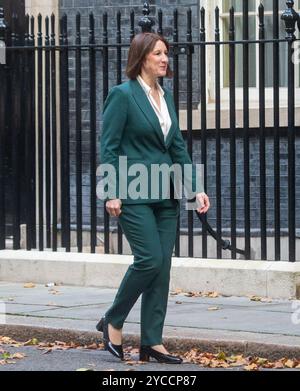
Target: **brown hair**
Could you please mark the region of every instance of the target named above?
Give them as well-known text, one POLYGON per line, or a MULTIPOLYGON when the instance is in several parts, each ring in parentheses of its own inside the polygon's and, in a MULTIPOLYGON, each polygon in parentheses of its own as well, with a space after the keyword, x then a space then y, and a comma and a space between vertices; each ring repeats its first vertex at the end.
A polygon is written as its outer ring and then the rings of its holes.
MULTIPOLYGON (((167 40, 161 35, 156 33, 147 32, 145 33, 140 33, 136 35, 131 42, 128 55, 128 60, 126 70, 126 74, 128 78, 132 79, 136 79, 140 72, 144 60, 148 53, 150 53, 154 48, 157 41, 162 41, 166 46, 169 52, 169 44, 167 40)), ((173 73, 168 63, 167 68, 166 77, 172 77, 173 73)))

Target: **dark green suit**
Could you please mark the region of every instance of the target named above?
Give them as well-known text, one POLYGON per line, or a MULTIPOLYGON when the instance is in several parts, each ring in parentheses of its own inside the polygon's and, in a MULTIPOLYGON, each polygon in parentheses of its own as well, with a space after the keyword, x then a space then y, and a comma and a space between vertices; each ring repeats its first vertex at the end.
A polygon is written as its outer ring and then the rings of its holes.
MULTIPOLYGON (((185 143, 180 131, 172 95, 167 89, 163 87, 165 92, 164 96, 172 123, 165 141, 159 121, 144 91, 137 80, 131 80, 112 88, 105 101, 103 108, 103 129, 101 139, 101 162, 113 165, 116 171, 116 181, 110 181, 111 188, 115 189, 115 196, 106 198, 121 198, 123 204, 135 203, 150 203, 164 199, 161 190, 156 198, 151 195, 151 164, 165 164, 170 167, 175 163, 182 167, 182 175, 184 172, 183 168, 186 163, 192 167, 192 176, 183 178, 192 186, 194 191, 196 184, 196 171, 187 152, 185 143), (148 192, 137 199, 133 199, 127 190, 137 174, 131 177, 125 172, 119 172, 119 156, 127 156, 128 169, 135 163, 142 163, 147 170, 148 182, 148 192), (119 193, 120 181, 127 194, 124 198, 119 193)), ((204 191, 199 176, 198 178, 198 192, 204 191)), ((173 183, 173 175, 171 177, 173 183)))
MULTIPOLYGON (((172 122, 169 132, 165 141, 157 116, 144 91, 137 80, 131 80, 112 88, 104 104, 103 111, 103 127, 101 141, 101 163, 110 163, 116 168, 117 174, 116 180, 113 184, 116 188, 116 196, 106 198, 121 198, 122 202, 121 213, 118 219, 124 233, 130 245, 135 260, 129 267, 123 279, 113 304, 105 314, 109 322, 116 328, 121 328, 128 314, 138 298, 142 293, 141 318, 141 344, 152 346, 162 344, 162 331, 167 307, 171 262, 171 258, 176 236, 176 229, 179 210, 179 201, 172 198, 167 200, 160 192, 159 197, 144 197, 137 199, 119 197, 119 183, 124 180, 124 173, 120 173, 118 167, 118 156, 127 156, 128 168, 134 163, 143 163, 149 169, 152 164, 169 164, 177 163, 182 166, 191 163, 179 126, 171 93, 163 87, 164 95, 172 122)), ((195 169, 190 180, 195 183, 195 169)), ((128 186, 133 179, 128 177, 128 186)))

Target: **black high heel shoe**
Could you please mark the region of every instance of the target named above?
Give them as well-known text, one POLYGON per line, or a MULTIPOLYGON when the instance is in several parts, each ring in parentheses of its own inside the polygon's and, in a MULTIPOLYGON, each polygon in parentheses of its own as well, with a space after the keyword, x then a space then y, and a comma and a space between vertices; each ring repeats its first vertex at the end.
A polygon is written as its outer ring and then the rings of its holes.
POLYGON ((122 343, 121 345, 116 345, 111 342, 109 338, 108 327, 108 323, 105 317, 101 318, 101 319, 96 326, 96 329, 101 332, 103 332, 103 337, 105 349, 114 355, 122 360, 124 359, 123 347, 122 343))
POLYGON ((162 363, 177 364, 181 364, 183 360, 180 357, 171 355, 169 354, 165 354, 151 348, 150 346, 142 345, 140 348, 140 361, 149 361, 150 357, 151 357, 155 358, 158 362, 162 363))

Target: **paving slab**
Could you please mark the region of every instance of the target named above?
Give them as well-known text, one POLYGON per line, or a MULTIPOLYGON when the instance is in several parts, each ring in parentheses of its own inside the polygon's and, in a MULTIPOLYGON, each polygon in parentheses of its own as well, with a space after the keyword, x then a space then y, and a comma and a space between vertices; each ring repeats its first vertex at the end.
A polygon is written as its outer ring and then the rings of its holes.
MULTIPOLYGON (((275 299, 270 302, 251 301, 249 297, 220 296, 215 298, 201 297, 189 297, 182 293, 175 295, 170 294, 164 329, 164 338, 171 343, 183 346, 199 346, 209 349, 223 348, 241 351, 259 351, 268 352, 267 348, 274 355, 289 351, 300 355, 300 314, 296 313, 300 305, 300 300, 275 299)), ((94 339, 101 340, 102 333, 96 333, 95 326, 99 319, 111 305, 117 291, 113 289, 96 287, 68 286, 63 285, 50 288, 38 283, 34 288, 24 288, 24 283, 12 283, 0 282, 0 288, 1 312, 6 314, 5 324, 0 325, 0 334, 5 332, 25 337, 36 334, 43 335, 59 340, 66 338, 94 339), (57 290, 60 294, 54 295, 50 293, 51 289, 57 290)), ((126 341, 138 343, 140 332, 140 314, 141 296, 135 304, 128 316, 124 325, 123 334, 126 341)))

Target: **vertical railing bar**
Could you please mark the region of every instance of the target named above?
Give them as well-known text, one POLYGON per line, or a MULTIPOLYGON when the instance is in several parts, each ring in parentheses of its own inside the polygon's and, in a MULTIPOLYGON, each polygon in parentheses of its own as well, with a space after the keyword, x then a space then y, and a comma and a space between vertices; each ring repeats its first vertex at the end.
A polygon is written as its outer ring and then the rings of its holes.
POLYGON ((35 25, 35 20, 33 16, 31 16, 30 21, 30 45, 32 48, 30 52, 31 83, 30 90, 31 120, 30 137, 32 143, 31 150, 32 148, 32 153, 30 157, 31 175, 31 186, 30 190, 32 206, 31 209, 31 219, 30 224, 32 228, 32 247, 37 249, 37 242, 36 244, 37 234, 36 230, 37 220, 37 211, 36 188, 36 184, 37 180, 36 175, 36 140, 37 136, 36 131, 36 60, 35 37, 34 33, 35 25))
POLYGON ((296 262, 296 218, 295 214, 296 210, 295 189, 295 66, 293 60, 293 55, 294 51, 293 44, 293 39, 289 39, 288 42, 288 221, 289 243, 289 262, 296 262))
POLYGON ((236 100, 235 91, 235 43, 234 45, 235 37, 235 24, 234 7, 230 7, 230 12, 229 35, 229 41, 234 42, 229 44, 229 82, 230 104, 230 179, 231 211, 231 246, 232 244, 231 257, 232 259, 236 259, 236 148, 235 125, 236 120, 235 107, 236 100))
MULTIPOLYGON (((221 193, 222 189, 221 182, 221 137, 220 133, 221 125, 221 95, 220 72, 220 45, 215 45, 215 117, 216 139, 216 215, 217 241, 217 258, 220 259, 222 258, 222 249, 221 245, 222 233, 222 214, 221 193)), ((219 42, 220 40, 219 13, 219 9, 220 8, 216 7, 215 12, 215 41, 219 42)))
MULTIPOLYGON (((249 142, 249 44, 245 43, 243 46, 243 134, 244 164, 243 163, 244 171, 244 215, 245 249, 245 259, 250 259, 251 255, 251 232, 250 234, 251 226, 250 203, 250 165, 249 142)), ((247 1, 243 1, 243 41, 249 41, 249 4, 247 1)))
POLYGON ((37 72, 38 81, 37 79, 38 87, 38 104, 37 108, 38 112, 38 200, 39 222, 39 250, 43 252, 44 246, 44 232, 43 227, 44 221, 43 217, 44 207, 44 200, 43 183, 44 179, 43 170, 44 165, 43 162, 44 157, 43 148, 43 83, 43 52, 41 48, 42 46, 42 16, 40 13, 38 16, 38 29, 37 38, 38 50, 37 57, 38 57, 37 61, 38 74, 37 72))
MULTIPOLYGON (((6 234, 13 238, 13 217, 11 208, 12 208, 13 197, 11 197, 9 192, 13 191, 12 185, 13 179, 12 148, 11 146, 12 140, 11 136, 12 132, 13 121, 10 121, 13 115, 13 68, 8 66, 7 66, 6 71, 6 88, 5 111, 5 142, 7 146, 6 157, 6 168, 7 172, 6 176, 7 182, 5 187, 6 195, 5 193, 6 207, 6 234)), ((7 30, 7 44, 13 47, 13 42, 12 44, 14 34, 13 29, 13 25, 11 25, 11 28, 7 30)), ((6 64, 11 64, 15 62, 14 57, 14 50, 6 51, 6 64)))
MULTIPOLYGON (((273 103, 274 111, 273 113, 274 117, 274 136, 273 140, 274 148, 274 219, 274 239, 275 253, 274 260, 280 260, 281 247, 280 238, 280 140, 279 136, 280 116, 279 112, 280 108, 279 103, 279 69, 280 65, 279 50, 279 42, 273 42, 273 97, 274 105, 273 103)), ((278 0, 273 0, 273 39, 279 39, 279 20, 278 15, 279 9, 278 4, 278 0)))
MULTIPOLYGON (((157 15, 158 17, 158 24, 157 33, 163 36, 163 13, 161 7, 158 11, 157 15)), ((164 83, 163 77, 160 77, 159 79, 159 83, 162 87, 163 85, 163 81, 164 83)))
POLYGON ((45 195, 46 217, 46 247, 49 248, 51 247, 51 157, 51 149, 50 126, 50 55, 49 48, 50 44, 49 27, 49 18, 50 17, 46 16, 45 21, 45 111, 44 109, 45 115, 45 195))
POLYGON ((70 156, 69 137, 70 130, 69 127, 69 65, 68 56, 69 58, 68 41, 67 16, 65 13, 63 16, 63 28, 64 62, 63 67, 64 77, 65 99, 63 103, 64 124, 63 151, 65 155, 64 164, 64 175, 62 178, 65 184, 65 201, 64 199, 65 206, 64 210, 65 214, 65 247, 67 252, 70 252, 71 243, 70 232, 70 165, 69 160, 70 156))
MULTIPOLYGON (((120 84, 122 81, 122 65, 121 61, 122 61, 121 51, 121 47, 119 46, 117 48, 117 84, 120 84)), ((123 242, 122 237, 123 239, 123 233, 120 225, 118 221, 117 225, 117 229, 118 245, 117 243, 118 250, 118 254, 122 254, 123 250, 123 242)), ((121 14, 120 10, 118 10, 117 15, 117 30, 116 41, 119 45, 121 43, 121 14)))
MULTIPOLYGON (((6 230, 5 226, 6 222, 5 209, 5 170, 4 166, 5 162, 4 156, 5 152, 5 139, 6 117, 6 113, 5 106, 7 86, 6 64, 0 64, 0 83, 1 87, 0 94, 0 250, 5 249, 6 245, 5 240, 6 234, 6 230)), ((4 12, 3 8, 0 8, 0 18, 1 22, 0 35, 0 40, 5 43, 7 42, 7 26, 4 17, 4 12)))
MULTIPOLYGON (((19 138, 20 134, 20 114, 21 110, 20 103, 20 80, 19 75, 20 67, 19 69, 20 54, 18 50, 14 50, 11 61, 12 67, 12 110, 10 113, 12 120, 12 124, 11 138, 12 146, 12 201, 13 209, 12 207, 13 223, 13 249, 16 250, 20 248, 20 175, 20 152, 19 138)), ((18 22, 17 14, 12 14, 12 46, 17 48, 19 38, 16 32, 16 27, 18 22)))
MULTIPOLYGON (((92 46, 89 49, 90 81, 90 188, 91 192, 90 197, 91 207, 90 205, 91 217, 91 236, 90 241, 91 249, 91 253, 95 253, 97 242, 97 229, 96 225, 97 221, 96 194, 96 71, 95 50, 92 46)), ((94 16, 92 12, 89 15, 89 44, 94 46, 95 42, 95 27, 94 16)))
POLYGON ((158 19, 158 23, 157 34, 163 35, 163 25, 162 27, 163 19, 163 13, 161 8, 160 7, 157 13, 158 19))
MULTIPOLYGON (((259 122, 260 134, 259 138, 260 152, 260 205, 261 227, 261 260, 267 260, 267 250, 266 227, 266 167, 265 144, 265 45, 262 41, 259 44, 259 122)), ((263 40, 265 36, 264 27, 264 8, 261 3, 258 10, 259 14, 259 39, 263 40)))
MULTIPOLYGON (((108 87, 109 89, 108 82, 108 47, 104 45, 103 50, 103 102, 104 102, 108 94, 108 87)), ((104 251, 105 253, 109 253, 109 248, 110 226, 110 218, 105 206, 105 201, 103 205, 104 211, 104 251)), ((103 14, 103 44, 107 44, 108 42, 107 19, 108 16, 106 11, 103 14)))
POLYGON ((52 119, 51 127, 51 131, 52 161, 52 250, 57 252, 57 122, 56 107, 57 109, 56 100, 56 61, 55 40, 55 16, 52 12, 51 19, 51 39, 50 43, 51 47, 51 121, 52 119))
MULTIPOLYGON (((173 94, 176 113, 179 121, 179 57, 178 52, 179 48, 177 45, 173 45, 173 70, 174 74, 173 83, 173 94)), ((179 214, 177 224, 177 228, 175 246, 175 256, 178 257, 180 256, 180 222, 181 212, 179 209, 179 214)), ((173 13, 173 42, 178 42, 178 9, 176 8, 173 13)))
POLYGON ((81 58, 81 30, 80 32, 81 24, 81 16, 79 12, 77 12, 76 17, 76 41, 75 41, 78 46, 75 53, 76 79, 76 103, 75 101, 76 109, 76 211, 77 243, 78 252, 82 252, 83 248, 82 237, 82 104, 81 99, 82 91, 81 58))
POLYGON ((61 214, 60 218, 61 220, 61 248, 65 247, 65 193, 65 181, 63 180, 64 176, 64 166, 65 156, 64 149, 63 144, 64 146, 65 121, 64 110, 63 106, 65 99, 64 72, 64 51, 62 47, 63 45, 63 28, 63 16, 59 20, 60 31, 59 38, 59 44, 60 48, 59 55, 59 76, 60 80, 59 84, 60 94, 60 99, 59 103, 60 111, 60 192, 61 214))
POLYGON ((68 38, 67 16, 68 15, 64 14, 64 38, 63 43, 65 47, 65 61, 64 68, 65 76, 64 74, 65 82, 65 88, 66 98, 64 103, 65 125, 65 142, 64 146, 66 155, 65 164, 65 170, 66 192, 66 211, 66 251, 70 253, 71 247, 71 238, 70 215, 70 161, 70 149, 69 140, 70 136, 69 113, 69 61, 68 38))
MULTIPOLYGON (((24 122, 25 133, 24 131, 25 143, 24 147, 25 151, 24 157, 25 159, 24 163, 25 165, 25 186, 24 193, 25 191, 24 214, 26 226, 26 249, 31 251, 32 247, 32 237, 31 214, 32 203, 31 194, 31 179, 32 175, 31 170, 31 157, 33 152, 31 147, 33 147, 31 137, 31 100, 27 98, 30 92, 31 84, 31 80, 30 80, 32 71, 30 67, 30 52, 25 50, 24 57, 25 61, 24 68, 24 75, 23 79, 24 83, 23 95, 24 103, 24 113, 25 117, 24 122)), ((25 46, 30 46, 29 37, 29 16, 27 13, 25 20, 25 25, 26 27, 24 41, 25 46)))
MULTIPOLYGON (((187 146, 191 159, 193 154, 193 136, 192 105, 193 101, 192 96, 192 50, 191 45, 187 45, 187 64, 186 62, 187 69, 187 80, 186 78, 187 86, 187 146)), ((193 245, 194 241, 193 234, 193 210, 188 210, 188 256, 193 258, 193 245)), ((192 42, 192 28, 191 23, 192 17, 191 8, 188 8, 187 13, 187 27, 186 38, 187 42, 192 42)))
POLYGON ((294 9, 294 1, 292 0, 286 2, 287 8, 281 16, 285 23, 286 37, 288 46, 287 55, 288 88, 287 92, 288 96, 288 258, 290 262, 295 262, 296 252, 296 219, 295 180, 295 102, 295 67, 293 55, 294 55, 294 40, 296 39, 295 32, 295 24, 297 23, 299 29, 300 26, 300 16, 294 9))
MULTIPOLYGON (((121 84, 122 82, 122 65, 121 60, 122 62, 121 50, 121 46, 117 46, 116 50, 117 70, 117 84, 121 84)), ((121 44, 121 14, 120 10, 118 10, 117 15, 117 21, 116 38, 116 42, 117 44, 121 44)))
MULTIPOLYGON (((201 162, 204 168, 204 175, 203 182, 205 190, 207 186, 207 137, 206 132, 207 128, 206 107, 206 47, 204 44, 206 40, 205 25, 205 10, 203 6, 200 11, 200 41, 204 43, 200 47, 200 78, 201 86, 200 90, 201 98, 201 162)), ((207 258, 207 233, 206 224, 202 224, 202 258, 207 258)), ((206 213, 203 217, 203 222, 207 222, 207 216, 206 213)))
POLYGON ((69 103, 68 101, 69 97, 68 92, 69 88, 68 77, 68 51, 67 44, 68 46, 67 31, 67 15, 63 14, 60 20, 60 27, 61 31, 60 38, 60 44, 61 48, 60 55, 60 105, 61 109, 60 113, 61 119, 61 124, 60 128, 61 134, 60 138, 61 166, 61 231, 62 245, 68 253, 70 250, 70 192, 69 185, 70 181, 69 174, 69 122, 68 124, 69 116, 69 103))
POLYGON ((134 24, 135 26, 135 15, 134 10, 131 10, 130 13, 130 42, 131 42, 135 35, 135 31, 134 28, 135 30, 134 24))

